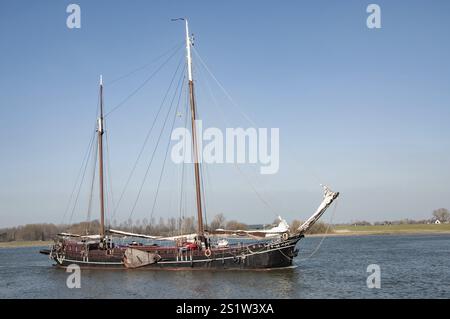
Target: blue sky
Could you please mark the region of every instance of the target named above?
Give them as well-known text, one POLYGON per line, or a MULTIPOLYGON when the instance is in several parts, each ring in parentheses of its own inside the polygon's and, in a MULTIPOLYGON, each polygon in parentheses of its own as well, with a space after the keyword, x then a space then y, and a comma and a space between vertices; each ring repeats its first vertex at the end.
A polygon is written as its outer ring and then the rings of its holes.
MULTIPOLYGON (((409 218, 428 218, 434 208, 450 207, 450 59, 448 1, 377 1, 381 8, 382 28, 375 31, 366 27, 368 1, 75 1, 81 8, 81 29, 71 30, 66 27, 68 1, 2 1, 0 7, 0 227, 37 222, 61 222, 85 150, 91 136, 96 114, 99 73, 105 77, 105 106, 108 111, 138 86, 155 68, 156 64, 108 87, 108 82, 150 61, 183 40, 183 24, 170 22, 172 17, 189 16, 191 29, 195 36, 195 48, 238 105, 260 127, 280 127, 280 172, 272 176, 258 176, 254 167, 245 168, 258 190, 276 211, 288 219, 308 217, 322 197, 318 183, 327 183, 342 194, 335 215, 327 214, 324 221, 339 222, 409 218)), ((111 154, 111 179, 115 195, 120 194, 169 80, 183 52, 181 51, 160 74, 107 119, 111 154)), ((251 223, 272 221, 274 216, 252 193, 251 187, 231 173, 231 167, 211 167, 208 188, 208 211, 211 216, 218 212, 251 223)), ((177 216, 176 192, 180 169, 168 164, 155 216, 177 216)), ((219 126, 222 119, 212 106, 204 83, 198 83, 199 110, 207 125, 219 126)), ((149 177, 134 218, 148 218, 158 174, 149 177)), ((145 162, 138 169, 118 213, 118 220, 127 218, 145 168, 145 162)), ((250 126, 209 77, 212 87, 233 126, 250 126)), ((209 80, 194 56, 194 74, 198 82, 209 80)), ((85 210, 80 203, 73 221, 85 219, 85 210)), ((83 192, 79 201, 84 204, 88 199, 83 192)))

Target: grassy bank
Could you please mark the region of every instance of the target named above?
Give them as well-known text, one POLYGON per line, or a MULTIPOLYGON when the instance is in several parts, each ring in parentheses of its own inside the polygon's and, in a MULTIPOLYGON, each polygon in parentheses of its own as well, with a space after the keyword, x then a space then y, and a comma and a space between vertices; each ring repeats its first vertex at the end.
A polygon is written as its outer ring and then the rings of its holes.
POLYGON ((0 242, 0 248, 8 248, 27 247, 31 247, 46 246, 52 243, 52 241, 12 241, 10 242, 0 242))
MULTIPOLYGON (((398 225, 380 225, 360 226, 344 225, 334 226, 327 231, 327 236, 343 236, 366 235, 403 234, 450 234, 450 224, 402 224, 398 225)), ((53 242, 51 241, 12 241, 10 242, 0 242, 0 248, 32 247, 47 246, 53 242)), ((315 236, 322 236, 326 228, 322 231, 312 234, 308 234, 308 237, 315 236)))
POLYGON ((401 224, 399 225, 393 225, 359 226, 352 226, 348 225, 338 226, 334 226, 333 230, 333 234, 338 235, 366 235, 397 234, 439 234, 450 233, 450 224, 401 224))

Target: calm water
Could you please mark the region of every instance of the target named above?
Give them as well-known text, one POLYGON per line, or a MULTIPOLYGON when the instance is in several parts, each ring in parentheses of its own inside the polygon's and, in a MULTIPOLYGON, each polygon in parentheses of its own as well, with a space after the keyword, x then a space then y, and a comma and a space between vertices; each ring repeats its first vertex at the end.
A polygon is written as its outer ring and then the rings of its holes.
POLYGON ((385 298, 450 298, 450 235, 415 235, 413 236, 386 236, 330 237, 325 239, 321 247, 313 257, 307 258, 317 246, 322 238, 306 238, 299 243, 300 253, 295 262, 296 268, 273 271, 218 271, 212 272, 190 271, 158 271, 82 270, 81 289, 68 289, 66 285, 67 274, 64 270, 53 268, 46 256, 38 254, 39 248, 22 248, 0 249, 0 298, 385 298), (381 289, 369 289, 365 283, 368 275, 366 271, 368 264, 378 264, 381 268, 381 289))

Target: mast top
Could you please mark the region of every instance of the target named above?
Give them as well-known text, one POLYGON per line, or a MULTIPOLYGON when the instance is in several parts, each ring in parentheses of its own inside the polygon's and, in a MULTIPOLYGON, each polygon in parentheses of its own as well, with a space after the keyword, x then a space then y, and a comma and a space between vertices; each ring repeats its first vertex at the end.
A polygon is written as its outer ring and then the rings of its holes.
POLYGON ((100 82, 99 82, 102 87, 103 85, 103 79, 101 74, 100 77, 100 82))
POLYGON ((192 43, 191 39, 189 35, 189 30, 188 19, 186 18, 178 18, 174 19, 171 19, 171 21, 176 21, 180 20, 185 21, 186 36, 186 40, 187 62, 188 68, 187 66, 188 72, 188 79, 189 81, 193 81, 192 72, 192 66, 191 49, 192 43))
POLYGON ((192 46, 191 40, 189 34, 189 30, 188 21, 187 19, 183 19, 185 20, 186 36, 186 44, 187 54, 188 72, 188 80, 191 81, 193 80, 192 75, 192 68, 191 49, 191 44, 192 46))

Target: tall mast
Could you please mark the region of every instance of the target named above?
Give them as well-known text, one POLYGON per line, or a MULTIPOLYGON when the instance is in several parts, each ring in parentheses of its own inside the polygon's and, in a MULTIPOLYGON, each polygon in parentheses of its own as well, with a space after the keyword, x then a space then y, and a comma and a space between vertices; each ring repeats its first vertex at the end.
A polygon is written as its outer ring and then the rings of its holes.
POLYGON ((191 40, 189 34, 188 19, 185 19, 186 35, 187 66, 188 74, 188 79, 190 99, 191 115, 192 139, 194 159, 195 176, 196 192, 197 216, 198 224, 198 235, 202 237, 204 234, 203 218, 202 209, 201 186, 200 177, 200 166, 199 162, 197 138, 196 125, 195 123, 196 119, 196 108, 194 90, 194 84, 192 75, 191 40))
POLYGON ((100 237, 103 239, 105 235, 104 216, 104 189, 103 170, 104 172, 103 165, 103 135, 104 131, 103 118, 103 83, 102 76, 100 76, 100 114, 98 120, 98 126, 97 130, 98 134, 98 141, 99 163, 99 183, 100 191, 99 189, 100 199, 100 237))

